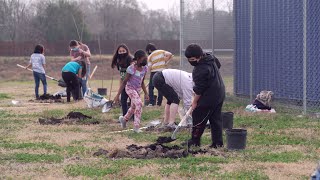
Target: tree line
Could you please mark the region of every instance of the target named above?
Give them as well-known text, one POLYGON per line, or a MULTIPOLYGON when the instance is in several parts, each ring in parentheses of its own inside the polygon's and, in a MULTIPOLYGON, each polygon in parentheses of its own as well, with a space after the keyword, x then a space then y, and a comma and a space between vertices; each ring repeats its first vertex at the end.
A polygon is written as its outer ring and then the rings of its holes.
MULTIPOLYGON (((22 0, 0 0, 0 41, 10 41, 14 42, 25 41, 48 42, 65 41, 72 39, 86 41, 99 39, 112 41, 127 40, 178 40, 180 32, 179 27, 180 20, 179 15, 179 7, 173 6, 167 11, 163 10, 153 10, 147 9, 136 0, 45 0, 35 0, 30 2, 26 2, 22 0)), ((202 21, 207 27, 201 27, 205 33, 201 33, 201 38, 211 38, 211 24, 206 22, 211 11, 207 9, 205 10, 199 10, 191 15, 190 13, 185 16, 185 23, 188 29, 188 21, 191 26, 202 21)), ((222 12, 216 14, 216 20, 223 22, 230 22, 232 26, 232 13, 222 12)), ((222 23, 224 26, 229 26, 230 32, 223 27, 214 30, 217 31, 220 29, 226 38, 230 38, 233 34, 230 24, 222 23)), ((186 31, 188 36, 197 36, 197 34, 192 34, 193 31, 186 31)))

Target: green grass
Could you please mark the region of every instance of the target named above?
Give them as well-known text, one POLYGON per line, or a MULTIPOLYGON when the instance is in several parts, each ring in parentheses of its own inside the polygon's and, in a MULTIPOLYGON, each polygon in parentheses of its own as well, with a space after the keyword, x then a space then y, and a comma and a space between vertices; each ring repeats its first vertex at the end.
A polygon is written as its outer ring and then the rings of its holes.
POLYGON ((227 173, 220 175, 217 176, 217 179, 228 179, 241 180, 245 179, 256 180, 267 180, 269 179, 268 176, 262 173, 255 170, 253 171, 241 171, 237 172, 227 173))
POLYGON ((145 113, 142 113, 142 115, 141 120, 144 121, 149 121, 161 118, 162 116, 162 114, 164 110, 161 108, 157 108, 159 109, 149 110, 144 109, 145 113))
POLYGON ((0 142, 0 147, 8 149, 31 149, 35 150, 36 149, 43 149, 58 152, 56 151, 60 151, 63 149, 59 146, 54 144, 42 142, 36 143, 14 143, 4 142, 0 142))
POLYGON ((80 145, 74 145, 62 146, 58 146, 57 144, 41 142, 35 142, 37 143, 31 142, 17 143, 13 143, 6 141, 2 142, 0 142, 0 148, 8 149, 13 150, 21 149, 34 150, 45 150, 48 152, 52 152, 60 154, 64 154, 70 156, 80 156, 91 155, 93 150, 92 148, 88 148, 80 145))
POLYGON ((115 167, 108 168, 104 168, 95 166, 77 165, 68 165, 64 170, 67 175, 70 176, 79 176, 96 177, 103 177, 109 174, 114 174, 119 172, 119 169, 113 168, 115 167))
MULTIPOLYGON (((62 162, 64 158, 62 156, 55 154, 38 154, 20 153, 15 153, 3 158, 5 160, 13 161, 23 163, 34 163, 38 162, 47 163, 58 163, 62 162)), ((0 159, 1 161, 1 157, 0 159)))
POLYGON ((112 160, 106 159, 102 159, 100 163, 93 164, 89 165, 69 165, 64 168, 65 173, 69 176, 74 176, 72 177, 80 176, 84 176, 94 178, 99 177, 103 177, 107 175, 113 175, 117 174, 122 171, 126 171, 129 167, 133 167, 138 168, 143 166, 149 162, 145 160, 126 159, 112 160))
POLYGON ((252 160, 262 162, 282 162, 286 163, 297 162, 300 160, 304 159, 304 155, 300 152, 296 151, 292 151, 290 152, 271 153, 266 153, 256 154, 251 157, 252 160))
POLYGON ((11 98, 11 96, 7 94, 3 93, 0 93, 0 100, 9 99, 11 98))

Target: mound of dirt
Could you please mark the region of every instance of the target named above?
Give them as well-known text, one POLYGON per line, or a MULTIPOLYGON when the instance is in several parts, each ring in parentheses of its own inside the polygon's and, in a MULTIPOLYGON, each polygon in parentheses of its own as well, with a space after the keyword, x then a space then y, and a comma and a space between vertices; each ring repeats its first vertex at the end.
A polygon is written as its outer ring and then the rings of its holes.
POLYGON ((176 146, 169 147, 161 144, 153 144, 145 146, 140 146, 133 144, 128 146, 127 146, 126 150, 122 150, 116 149, 109 153, 108 156, 110 158, 129 158, 142 159, 163 158, 179 158, 186 157, 189 153, 184 149, 182 147, 176 146))
POLYGON ((93 118, 90 116, 85 115, 79 112, 71 112, 64 118, 60 119, 52 117, 50 118, 39 118, 39 123, 42 125, 49 125, 66 124, 82 124, 87 125, 96 124, 100 124, 100 122, 98 121, 85 121, 93 118))
POLYGON ((44 103, 64 103, 64 101, 61 96, 62 95, 54 95, 56 96, 49 94, 45 94, 43 95, 42 95, 38 98, 40 99, 34 100, 29 100, 29 102, 44 103))
POLYGON ((109 151, 102 149, 100 149, 92 155, 97 156, 102 156, 102 155, 108 158, 116 158, 114 159, 123 158, 145 159, 162 158, 173 158, 173 159, 186 157, 190 155, 194 156, 203 154, 213 156, 220 156, 225 157, 225 155, 221 152, 215 149, 210 148, 208 149, 204 149, 193 147, 195 148, 186 149, 185 147, 177 146, 178 145, 171 146, 167 146, 162 144, 162 143, 166 143, 174 141, 169 137, 160 137, 157 139, 157 143, 148 145, 146 146, 139 146, 135 144, 130 144, 132 145, 127 146, 127 148, 123 150, 119 149, 112 150, 110 153, 109 151))
POLYGON ((41 100, 56 100, 61 99, 61 96, 59 95, 54 96, 49 94, 46 94, 42 95, 38 98, 41 100))
POLYGON ((170 138, 172 137, 167 137, 159 136, 161 137, 157 137, 159 138, 155 141, 160 144, 169 143, 175 140, 175 139, 170 138))

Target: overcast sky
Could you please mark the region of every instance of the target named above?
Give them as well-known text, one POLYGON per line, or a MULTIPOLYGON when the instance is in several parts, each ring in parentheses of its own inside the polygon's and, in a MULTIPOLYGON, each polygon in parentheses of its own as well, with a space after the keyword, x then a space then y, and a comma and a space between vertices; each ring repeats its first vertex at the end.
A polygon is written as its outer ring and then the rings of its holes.
MULTIPOLYGON (((174 5, 176 5, 178 8, 180 5, 180 0, 138 0, 148 6, 149 9, 157 10, 158 9, 162 9, 167 10, 174 5)), ((216 0, 215 3, 216 8, 220 10, 228 10, 228 3, 232 2, 232 0, 216 0)), ((196 0, 185 0, 185 4, 192 4, 193 1, 195 5, 196 4, 198 3, 195 3, 200 1, 196 0)), ((210 7, 212 2, 212 0, 206 0, 208 7, 210 7)))

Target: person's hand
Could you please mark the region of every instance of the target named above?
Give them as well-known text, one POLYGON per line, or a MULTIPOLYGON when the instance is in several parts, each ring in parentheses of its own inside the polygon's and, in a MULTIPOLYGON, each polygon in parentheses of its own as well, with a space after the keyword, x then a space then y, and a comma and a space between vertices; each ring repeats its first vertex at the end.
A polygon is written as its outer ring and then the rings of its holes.
POLYGON ((145 100, 149 101, 150 99, 148 94, 145 94, 145 100))
POLYGON ((119 104, 119 95, 116 95, 113 101, 114 104, 119 104))
POLYGON ((83 53, 84 51, 83 50, 79 48, 79 53, 83 53))
POLYGON ((193 100, 192 105, 192 110, 194 110, 197 106, 197 102, 194 102, 193 100))

